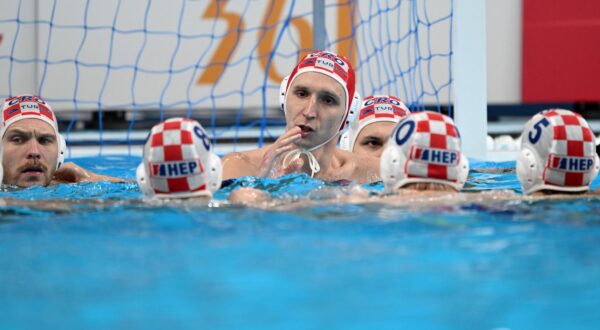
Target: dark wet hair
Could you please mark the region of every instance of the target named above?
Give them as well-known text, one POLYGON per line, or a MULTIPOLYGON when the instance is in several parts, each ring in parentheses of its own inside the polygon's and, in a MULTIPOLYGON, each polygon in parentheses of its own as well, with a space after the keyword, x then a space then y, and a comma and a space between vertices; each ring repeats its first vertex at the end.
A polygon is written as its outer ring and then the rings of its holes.
POLYGON ((425 190, 438 191, 456 191, 454 188, 448 185, 440 183, 423 182, 420 182, 416 183, 411 183, 407 184, 401 188, 405 188, 423 191, 425 190))

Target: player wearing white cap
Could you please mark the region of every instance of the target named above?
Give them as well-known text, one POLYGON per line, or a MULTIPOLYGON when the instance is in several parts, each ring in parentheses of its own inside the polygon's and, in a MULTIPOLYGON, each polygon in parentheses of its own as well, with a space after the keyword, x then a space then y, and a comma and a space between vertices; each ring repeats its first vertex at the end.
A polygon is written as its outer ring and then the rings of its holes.
POLYGON ((355 119, 350 123, 349 128, 340 138, 340 148, 347 151, 362 155, 376 157, 380 157, 387 143, 389 137, 396 124, 411 112, 399 98, 389 95, 376 95, 366 97, 363 101, 360 109, 355 119))
POLYGON ((45 186, 53 182, 100 181, 104 180, 122 182, 121 179, 95 174, 72 163, 64 164, 66 144, 58 129, 57 119, 49 104, 40 97, 31 95, 23 95, 6 98, 0 118, 0 129, 2 160, 0 167, 0 181, 5 184, 25 187, 36 185, 45 186))
POLYGON ((466 181, 469 170, 469 164, 467 158, 461 151, 461 142, 459 132, 451 118, 443 114, 429 111, 424 111, 411 114, 400 121, 394 130, 381 157, 381 175, 386 191, 391 192, 403 187, 411 187, 424 190, 434 188, 443 191, 446 187, 459 192, 466 181))
POLYGON ((324 51, 316 51, 304 57, 281 84, 280 99, 286 120, 286 130, 272 145, 251 151, 229 154, 223 160, 224 179, 246 176, 275 177, 294 172, 303 172, 320 179, 329 181, 342 180, 355 180, 359 182, 379 181, 378 160, 371 157, 358 156, 337 148, 337 138, 348 124, 360 105, 360 98, 355 90, 355 79, 354 72, 349 62, 343 57, 333 53, 324 51))
POLYGON ((517 174, 524 194, 547 193, 585 193, 596 176, 600 167, 600 160, 596 152, 595 138, 587 121, 579 114, 568 110, 558 109, 550 109, 536 114, 526 123, 521 138, 521 150, 517 158, 517 174))
POLYGON ((154 126, 145 144, 142 162, 137 169, 137 181, 144 196, 159 198, 201 198, 210 199, 213 193, 221 187, 221 176, 222 170, 220 158, 212 150, 210 140, 203 128, 197 121, 186 118, 171 118, 154 126))

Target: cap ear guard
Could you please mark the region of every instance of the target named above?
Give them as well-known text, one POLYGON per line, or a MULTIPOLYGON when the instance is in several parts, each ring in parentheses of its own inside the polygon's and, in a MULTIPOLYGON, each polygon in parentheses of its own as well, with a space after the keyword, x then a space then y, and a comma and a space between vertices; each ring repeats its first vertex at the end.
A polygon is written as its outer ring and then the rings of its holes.
POLYGON ((348 136, 347 147, 348 145, 348 151, 353 152, 354 147, 357 141, 358 135, 359 135, 362 128, 360 128, 360 124, 358 120, 356 120, 350 124, 346 132, 348 136))
POLYGON ((136 173, 136 180, 140 189, 140 190, 144 195, 149 196, 154 196, 154 191, 151 186, 149 182, 147 173, 144 162, 141 162, 137 168, 136 173))
POLYGON ((398 149, 392 146, 393 141, 389 141, 380 158, 380 171, 382 180, 385 188, 385 192, 391 193, 401 187, 406 178, 406 174, 404 170, 407 159, 398 149))
POLYGON ((1 145, 0 146, 0 185, 4 184, 3 183, 3 163, 3 151, 1 145))
POLYGON ((462 189, 467 181, 470 168, 470 167, 467 156, 461 152, 460 154, 459 171, 456 183, 452 186, 458 191, 462 189))
POLYGON ((592 175, 592 177, 590 183, 594 181, 598 174, 600 170, 600 158, 598 154, 595 155, 595 160, 594 171, 592 175))
POLYGON ((287 88, 287 84, 289 80, 290 76, 288 74, 282 81, 280 85, 279 94, 279 101, 281 110, 285 112, 285 99, 287 88))
POLYGON ((351 102, 348 114, 345 120, 340 128, 340 133, 345 133, 348 129, 351 124, 357 121, 357 116, 360 111, 362 99, 359 93, 355 91, 351 102))
POLYGON ((350 139, 348 130, 341 135, 339 142, 339 148, 346 151, 350 152, 352 151, 349 144, 350 144, 350 139))
POLYGON ((536 182, 536 178, 541 178, 541 175, 537 175, 541 168, 540 164, 538 164, 536 155, 534 150, 525 145, 521 150, 517 156, 516 165, 516 171, 518 179, 522 187, 523 194, 529 194, 538 190, 540 190, 543 188, 537 189, 533 189, 533 187, 541 185, 536 182))
POLYGON ((65 157, 67 150, 66 142, 62 134, 58 134, 57 138, 58 146, 58 155, 57 160, 56 169, 59 169, 64 163, 65 157))
POLYGON ((596 144, 596 152, 594 156, 594 167, 592 175, 591 173, 590 185, 595 180, 597 176, 600 171, 600 156, 598 153, 598 148, 600 145, 600 141, 599 141, 596 139, 594 139, 594 143, 596 144))
POLYGON ((213 194, 220 189, 222 180, 222 163, 220 158, 215 154, 211 152, 209 156, 209 163, 207 167, 206 176, 208 184, 208 190, 213 194))

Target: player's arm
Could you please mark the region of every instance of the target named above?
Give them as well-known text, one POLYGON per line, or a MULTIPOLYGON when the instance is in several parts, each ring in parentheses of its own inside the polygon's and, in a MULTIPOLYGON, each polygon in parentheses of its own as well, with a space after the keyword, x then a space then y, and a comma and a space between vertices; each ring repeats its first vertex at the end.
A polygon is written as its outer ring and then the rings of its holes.
POLYGON ((223 180, 246 176, 269 177, 278 177, 298 170, 303 164, 302 160, 298 160, 283 168, 278 164, 281 156, 295 148, 294 142, 301 138, 299 126, 285 132, 272 144, 263 148, 246 152, 239 152, 229 154, 223 158, 223 180))
POLYGON ((257 168, 252 159, 252 154, 257 151, 245 152, 237 152, 231 153, 225 156, 222 161, 223 171, 223 180, 241 177, 246 176, 256 176, 258 171, 257 168))
POLYGON ((90 182, 106 181, 120 183, 124 183, 129 181, 120 178, 114 177, 98 174, 83 168, 71 162, 67 162, 60 167, 55 173, 53 178, 52 183, 67 183, 90 182))

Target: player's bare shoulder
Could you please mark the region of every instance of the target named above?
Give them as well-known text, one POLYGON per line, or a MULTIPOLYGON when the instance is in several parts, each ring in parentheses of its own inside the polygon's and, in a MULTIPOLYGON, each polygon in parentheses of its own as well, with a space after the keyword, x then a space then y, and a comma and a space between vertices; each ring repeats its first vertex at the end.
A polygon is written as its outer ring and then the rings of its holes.
POLYGON ((223 158, 223 179, 227 179, 245 176, 256 176, 264 153, 264 148, 263 148, 241 152, 234 152, 227 155, 223 158))
POLYGON ((375 182, 380 180, 379 169, 379 158, 364 155, 360 155, 343 150, 337 148, 336 152, 342 168, 342 172, 348 173, 347 177, 349 177, 361 183, 375 182))
POLYGON ((380 158, 366 155, 359 155, 353 154, 354 157, 356 157, 355 161, 357 162, 356 171, 357 171, 356 175, 360 178, 358 181, 367 183, 368 182, 375 182, 381 180, 380 173, 380 158))

